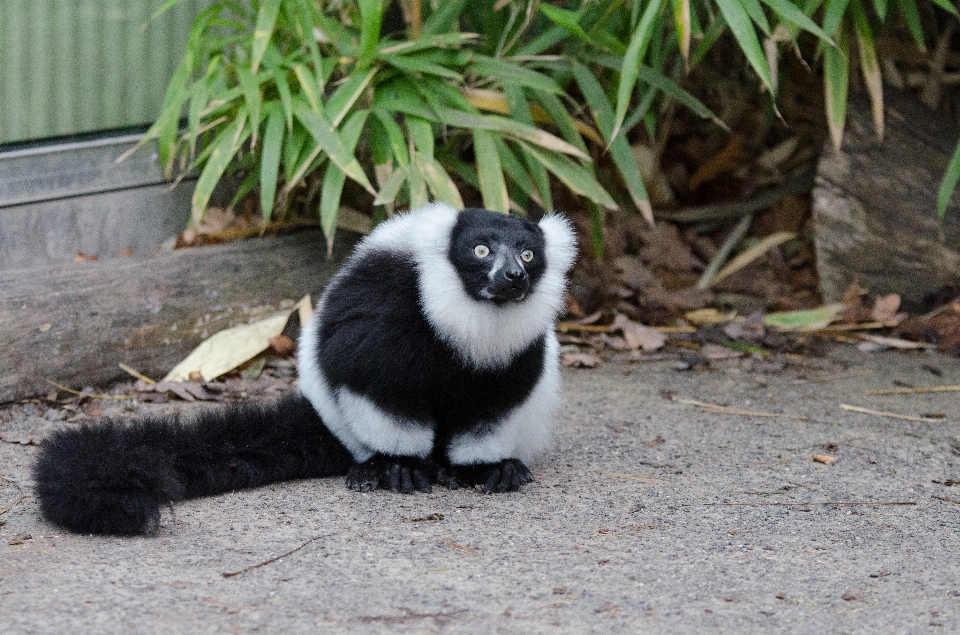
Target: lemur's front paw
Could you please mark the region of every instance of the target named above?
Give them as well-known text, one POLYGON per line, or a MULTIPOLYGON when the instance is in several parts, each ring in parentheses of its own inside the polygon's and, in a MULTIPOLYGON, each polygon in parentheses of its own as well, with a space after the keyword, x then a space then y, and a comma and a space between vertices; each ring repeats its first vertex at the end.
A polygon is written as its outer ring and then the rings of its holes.
POLYGON ((527 467, 518 459, 505 459, 496 463, 487 463, 471 465, 452 466, 440 469, 437 482, 451 489, 457 489, 462 486, 469 486, 482 485, 483 494, 499 493, 519 490, 522 485, 534 481, 533 476, 527 467))
POLYGON ((421 459, 414 457, 400 457, 377 454, 362 463, 355 464, 350 468, 346 477, 347 488, 363 492, 378 489, 386 489, 403 493, 412 493, 416 491, 428 493, 432 490, 430 482, 431 466, 421 459))

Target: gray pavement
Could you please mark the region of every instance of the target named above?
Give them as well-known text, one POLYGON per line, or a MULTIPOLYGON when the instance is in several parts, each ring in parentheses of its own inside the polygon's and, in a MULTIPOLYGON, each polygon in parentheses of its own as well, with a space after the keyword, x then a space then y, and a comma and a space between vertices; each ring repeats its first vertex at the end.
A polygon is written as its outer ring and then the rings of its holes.
MULTIPOLYGON (((960 484, 960 406, 960 392, 868 397, 864 390, 895 387, 895 382, 917 386, 960 384, 960 360, 930 354, 864 353, 839 345, 823 358, 724 359, 708 370, 676 371, 673 363, 608 363, 596 370, 564 370, 565 399, 554 449, 532 468, 537 480, 519 493, 494 496, 436 488, 430 495, 350 492, 339 479, 294 482, 183 503, 166 513, 156 537, 124 539, 64 534, 41 519, 34 499, 26 497, 0 519, 0 633, 960 633, 960 484), (756 417, 710 412, 675 401, 671 396, 808 419, 756 417), (912 415, 945 414, 934 422, 907 421, 841 410, 842 403, 912 415), (815 452, 838 458, 833 466, 811 461, 815 452)), ((14 444, 68 423, 27 404, 0 410, 0 510, 18 498, 16 484, 31 492, 29 469, 37 447, 14 444)))

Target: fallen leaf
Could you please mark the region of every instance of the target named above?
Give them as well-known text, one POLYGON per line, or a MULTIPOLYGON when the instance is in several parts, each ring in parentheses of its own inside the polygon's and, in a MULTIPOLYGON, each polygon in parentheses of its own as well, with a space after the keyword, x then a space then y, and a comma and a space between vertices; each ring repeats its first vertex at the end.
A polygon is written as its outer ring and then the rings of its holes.
POLYGON ((898 294, 892 293, 887 295, 878 297, 875 302, 872 312, 872 320, 882 322, 893 320, 896 316, 902 300, 898 294))
POLYGON ((618 330, 622 333, 627 346, 631 350, 636 350, 641 347, 645 351, 652 351, 663 347, 666 341, 668 335, 634 322, 622 314, 617 314, 611 326, 611 330, 618 330))
POLYGON ((77 256, 74 258, 73 262, 79 263, 80 262, 91 262, 96 261, 98 257, 94 254, 92 255, 88 255, 83 252, 79 252, 77 256))
POLYGON ((293 353, 295 349, 295 343, 290 337, 282 334, 269 339, 269 348, 279 357, 286 357, 293 353))
POLYGON ((286 311, 272 317, 249 324, 233 327, 219 332, 204 341, 181 362, 164 377, 163 382, 181 382, 191 377, 191 373, 198 371, 203 381, 209 381, 241 365, 270 347, 270 339, 281 334, 292 311, 286 311))
POLYGON ((857 282, 852 282, 844 292, 842 299, 842 309, 838 317, 839 321, 845 323, 859 323, 869 321, 871 317, 871 310, 867 308, 863 300, 865 292, 857 282))
POLYGON ((831 466, 837 463, 837 458, 829 455, 823 454, 813 454, 811 457, 812 460, 826 465, 831 466))
POLYGON ((116 257, 120 258, 131 257, 133 254, 133 248, 128 246, 127 248, 119 249, 116 253, 116 257))
POLYGON ((721 312, 714 308, 705 308, 688 312, 684 314, 684 319, 696 326, 712 326, 717 324, 729 322, 736 317, 736 312, 721 312))
POLYGON ((812 309, 768 314, 764 319, 764 325, 786 331, 809 331, 823 329, 836 319, 844 308, 844 304, 836 303, 812 309))
POLYGON ((598 366, 602 363, 602 359, 598 356, 590 353, 564 353, 561 357, 561 362, 563 366, 577 368, 583 367, 586 368, 593 368, 598 366))

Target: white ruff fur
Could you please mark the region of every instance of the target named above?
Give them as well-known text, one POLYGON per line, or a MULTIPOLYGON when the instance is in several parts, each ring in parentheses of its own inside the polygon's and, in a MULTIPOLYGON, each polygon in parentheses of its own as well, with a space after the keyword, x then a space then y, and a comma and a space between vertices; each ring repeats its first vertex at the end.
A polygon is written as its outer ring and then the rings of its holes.
MULTIPOLYGON (((530 295, 521 302, 499 306, 470 297, 449 258, 450 239, 458 211, 440 202, 386 221, 360 243, 342 269, 346 270, 372 250, 409 255, 417 265, 422 309, 438 335, 454 348, 466 362, 479 369, 502 368, 541 335, 547 335, 543 374, 527 400, 490 428, 486 435, 464 434, 453 440, 449 456, 454 463, 467 464, 517 458, 528 462, 549 445, 552 417, 559 403, 558 346, 552 324, 563 305, 566 273, 576 256, 575 236, 569 221, 559 216, 546 216, 538 223, 545 235, 546 269, 530 295)), ((317 361, 317 336, 323 315, 324 297, 302 331, 298 348, 299 390, 311 403, 330 430, 360 463, 377 451, 389 454, 426 457, 432 449, 433 431, 427 422, 402 421, 383 411, 364 397, 345 389, 332 392, 317 361)), ((336 276, 327 289, 335 285, 336 276)))

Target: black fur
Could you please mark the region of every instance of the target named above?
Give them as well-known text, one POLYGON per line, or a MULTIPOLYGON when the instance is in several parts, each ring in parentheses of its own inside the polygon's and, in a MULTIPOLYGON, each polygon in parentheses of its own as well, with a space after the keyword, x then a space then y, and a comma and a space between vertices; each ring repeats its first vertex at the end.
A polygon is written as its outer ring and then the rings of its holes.
POLYGON ((344 475, 353 461, 346 449, 326 428, 308 401, 299 394, 292 394, 273 403, 235 405, 202 411, 196 421, 186 422, 179 416, 149 418, 128 424, 112 419, 57 432, 43 442, 41 455, 34 469, 36 492, 44 515, 56 524, 79 533, 126 535, 152 532, 158 527, 160 507, 179 500, 263 485, 281 480, 344 475))

